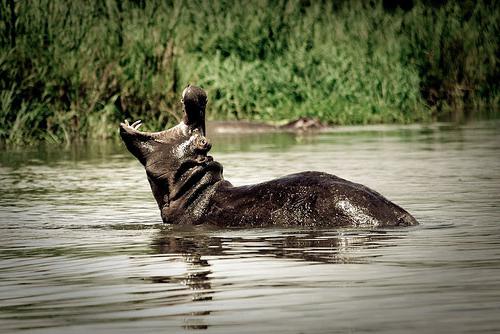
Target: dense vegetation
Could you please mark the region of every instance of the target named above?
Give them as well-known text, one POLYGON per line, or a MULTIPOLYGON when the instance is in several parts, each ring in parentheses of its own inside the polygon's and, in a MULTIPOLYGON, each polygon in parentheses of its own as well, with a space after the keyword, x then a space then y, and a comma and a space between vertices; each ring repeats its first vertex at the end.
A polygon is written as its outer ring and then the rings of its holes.
POLYGON ((296 0, 266 1, 168 1, 132 0, 72 1, 38 0, 28 1, 0 0, 0 140, 13 143, 41 140, 58 142, 90 137, 101 138, 116 135, 118 122, 126 118, 145 120, 150 129, 160 129, 180 118, 179 94, 187 83, 194 83, 208 90, 210 102, 207 111, 209 119, 244 119, 274 122, 289 120, 302 116, 314 117, 332 124, 358 124, 388 122, 414 122, 497 113, 499 104, 500 11, 495 2, 479 1, 404 2, 404 6, 395 5, 389 1, 300 1, 296 0))

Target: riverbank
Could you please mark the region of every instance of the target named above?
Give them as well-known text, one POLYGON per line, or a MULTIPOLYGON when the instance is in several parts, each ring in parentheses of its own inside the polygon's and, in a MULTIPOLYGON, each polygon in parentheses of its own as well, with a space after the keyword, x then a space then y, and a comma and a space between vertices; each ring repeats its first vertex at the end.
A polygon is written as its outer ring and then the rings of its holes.
POLYGON ((208 91, 207 118, 213 120, 243 120, 280 124, 306 117, 331 125, 426 122, 430 121, 487 117, 497 114, 500 102, 498 58, 500 51, 500 12, 498 7, 483 1, 459 4, 453 1, 437 4, 427 1, 400 7, 383 0, 371 4, 344 2, 322 4, 318 2, 270 1, 224 4, 220 1, 199 3, 147 1, 108 1, 104 3, 71 2, 66 4, 45 0, 33 2, 2 2, 0 28, 0 141, 15 144, 44 141, 57 143, 89 138, 100 139, 117 135, 116 124, 126 118, 145 120, 147 130, 162 129, 177 122, 181 116, 180 93, 186 84, 195 83, 208 91))

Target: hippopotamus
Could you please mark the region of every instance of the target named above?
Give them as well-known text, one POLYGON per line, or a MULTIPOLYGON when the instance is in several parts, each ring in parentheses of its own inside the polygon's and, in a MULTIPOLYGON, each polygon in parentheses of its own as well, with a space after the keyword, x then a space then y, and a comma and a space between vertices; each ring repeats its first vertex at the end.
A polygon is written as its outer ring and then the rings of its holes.
POLYGON ((164 223, 197 225, 206 224, 224 227, 258 227, 281 226, 331 227, 377 227, 410 226, 418 224, 417 220, 405 210, 387 199, 377 192, 367 187, 324 172, 308 171, 288 175, 269 181, 252 185, 234 186, 223 177, 223 166, 208 154, 212 146, 205 134, 205 110, 207 102, 207 95, 203 89, 195 86, 187 86, 182 93, 183 119, 178 125, 160 132, 143 132, 138 130, 142 124, 140 120, 130 124, 127 120, 120 124, 120 135, 129 151, 135 156, 144 167, 152 192, 157 203, 164 223))

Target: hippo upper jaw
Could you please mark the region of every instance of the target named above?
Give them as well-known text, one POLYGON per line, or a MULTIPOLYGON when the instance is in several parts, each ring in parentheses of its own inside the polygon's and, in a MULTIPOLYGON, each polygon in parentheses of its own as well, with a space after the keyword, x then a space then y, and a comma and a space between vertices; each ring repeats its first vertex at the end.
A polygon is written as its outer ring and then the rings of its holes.
POLYGON ((203 136, 207 135, 206 134, 205 125, 205 110, 207 102, 207 96, 204 90, 198 87, 189 85, 182 91, 182 97, 181 101, 184 108, 184 112, 183 123, 193 128, 198 128, 203 136))

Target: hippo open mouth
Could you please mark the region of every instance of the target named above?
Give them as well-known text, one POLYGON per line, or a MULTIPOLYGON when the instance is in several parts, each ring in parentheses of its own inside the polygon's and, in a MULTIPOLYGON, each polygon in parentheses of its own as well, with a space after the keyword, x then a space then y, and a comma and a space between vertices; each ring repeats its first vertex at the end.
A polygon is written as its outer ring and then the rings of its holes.
POLYGON ((318 172, 305 172, 294 174, 259 184, 235 187, 223 178, 223 166, 208 155, 212 145, 205 136, 205 111, 207 96, 203 89, 195 86, 189 86, 182 92, 182 101, 184 109, 184 118, 179 124, 170 129, 159 132, 140 132, 141 120, 130 124, 126 121, 120 124, 120 134, 127 148, 144 166, 154 196, 158 204, 163 222, 177 224, 200 224, 207 223, 223 226, 356 226, 409 226, 419 224, 413 216, 378 193, 362 185, 351 182, 330 174, 318 172))

